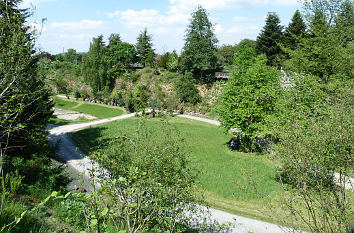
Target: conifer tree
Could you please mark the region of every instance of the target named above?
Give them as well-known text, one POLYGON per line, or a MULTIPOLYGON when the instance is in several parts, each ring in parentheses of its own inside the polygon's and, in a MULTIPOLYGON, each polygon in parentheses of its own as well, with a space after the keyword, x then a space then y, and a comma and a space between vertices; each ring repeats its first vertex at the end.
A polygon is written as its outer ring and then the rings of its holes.
POLYGON ((95 97, 100 97, 101 92, 109 88, 111 84, 111 82, 108 77, 107 72, 108 66, 107 51, 107 47, 106 49, 103 39, 103 35, 94 38, 90 44, 90 48, 88 53, 83 57, 83 75, 86 82, 91 86, 93 93, 95 97))
POLYGON ((306 35, 306 25, 299 10, 297 10, 294 14, 291 21, 288 26, 285 30, 284 37, 284 43, 285 47, 291 49, 295 49, 301 38, 306 35))
POLYGON ((154 52, 152 40, 152 36, 148 34, 146 27, 143 32, 142 30, 137 37, 137 42, 136 46, 137 54, 141 63, 145 66, 146 66, 153 57, 154 56, 154 52))
POLYGON ((218 41, 213 31, 213 26, 208 17, 207 11, 199 5, 196 11, 192 15, 191 21, 187 28, 185 38, 185 42, 182 54, 182 62, 184 70, 188 71, 192 71, 194 73, 199 73, 201 79, 205 71, 210 71, 216 68, 217 64, 217 47, 216 45, 218 41))
POLYGON ((280 45, 282 41, 283 37, 283 26, 280 25, 280 20, 277 14, 273 12, 269 12, 266 19, 266 23, 261 32, 257 38, 256 43, 256 52, 259 56, 259 54, 265 54, 268 60, 266 65, 276 66, 280 65, 281 58, 283 54, 280 45))
MULTIPOLYGON (((50 93, 43 80, 38 72, 38 60, 39 56, 35 56, 34 33, 32 29, 26 24, 26 20, 29 16, 28 10, 23 10, 18 7, 21 1, 15 0, 11 1, 7 0, 1 0, 0 3, 0 165, 4 155, 13 156, 19 156, 26 159, 30 159, 35 152, 38 157, 45 154, 47 143, 46 132, 45 127, 52 113, 51 109, 53 105, 50 99, 50 93)), ((0 174, 2 173, 1 166, 0 167, 0 174)))

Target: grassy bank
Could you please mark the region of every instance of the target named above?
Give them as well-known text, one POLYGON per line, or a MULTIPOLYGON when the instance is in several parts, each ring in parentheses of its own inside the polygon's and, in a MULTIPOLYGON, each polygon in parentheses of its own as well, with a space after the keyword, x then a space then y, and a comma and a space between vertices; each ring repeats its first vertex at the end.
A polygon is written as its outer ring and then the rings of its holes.
MULTIPOLYGON (((231 134, 225 134, 222 129, 206 123, 175 117, 169 120, 185 139, 186 145, 190 152, 190 158, 193 164, 199 172, 198 181, 198 190, 205 195, 205 201, 213 207, 226 210, 230 212, 275 222, 280 218, 272 215, 273 210, 266 208, 270 203, 275 203, 279 207, 278 199, 281 192, 280 184, 275 180, 276 174, 275 167, 268 158, 259 155, 251 154, 245 154, 232 151, 226 146, 226 142, 231 138, 231 134)), ((104 150, 107 145, 108 141, 114 138, 120 134, 129 134, 136 129, 137 119, 126 119, 121 121, 113 122, 100 126, 89 128, 78 132, 73 135, 73 138, 77 144, 85 153, 89 154, 99 149, 104 150)), ((147 121, 147 126, 159 129, 161 124, 160 119, 152 119, 147 121)))
MULTIPOLYGON (((124 110, 122 108, 118 107, 111 106, 99 104, 73 100, 71 99, 66 99, 54 96, 53 97, 54 102, 55 106, 53 107, 61 109, 76 111, 82 113, 91 115, 99 119, 108 118, 122 115, 124 114, 124 110)), ((90 121, 84 119, 72 121, 65 120, 61 120, 54 117, 50 120, 49 124, 50 123, 55 124, 61 124, 80 123, 90 121)))

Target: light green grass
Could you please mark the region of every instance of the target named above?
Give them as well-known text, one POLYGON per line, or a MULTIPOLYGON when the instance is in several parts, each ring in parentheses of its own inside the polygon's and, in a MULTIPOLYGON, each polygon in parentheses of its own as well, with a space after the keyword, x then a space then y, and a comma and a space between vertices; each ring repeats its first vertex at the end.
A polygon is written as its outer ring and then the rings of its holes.
POLYGON ((87 102, 65 99, 58 97, 53 97, 55 106, 57 108, 68 110, 71 110, 79 112, 86 114, 89 114, 98 118, 99 119, 108 118, 123 115, 124 112, 122 108, 105 105, 98 104, 92 103, 87 103, 87 102))
MULTIPOLYGON (((276 180, 276 171, 270 160, 259 155, 251 154, 245 154, 232 151, 226 146, 226 142, 233 136, 230 134, 225 134, 222 129, 216 126, 205 123, 177 117, 173 117, 170 121, 186 140, 186 143, 189 149, 191 161, 199 171, 198 182, 198 192, 205 194, 205 201, 213 207, 226 210, 235 213, 275 222, 278 216, 272 217, 272 210, 264 208, 269 204, 278 199, 281 191, 280 185, 276 180)), ((136 123, 137 119, 126 119, 121 121, 113 122, 103 125, 86 129, 78 132, 73 135, 74 140, 80 148, 87 154, 94 152, 100 148, 104 150, 107 142, 120 134, 128 134, 135 130, 136 123)), ((147 126, 159 129, 161 122, 159 119, 147 120, 147 126)))

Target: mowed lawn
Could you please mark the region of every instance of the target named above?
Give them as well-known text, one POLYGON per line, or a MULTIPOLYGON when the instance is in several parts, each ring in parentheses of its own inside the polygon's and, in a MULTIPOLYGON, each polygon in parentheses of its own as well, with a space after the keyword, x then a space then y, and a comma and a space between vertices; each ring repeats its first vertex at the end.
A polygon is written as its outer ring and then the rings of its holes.
MULTIPOLYGON (((177 117, 168 120, 180 133, 185 138, 193 165, 200 171, 198 178, 198 192, 205 194, 205 201, 213 207, 242 215, 274 222, 278 222, 279 216, 274 216, 274 210, 268 208, 269 204, 274 203, 279 207, 279 203, 277 203, 281 190, 280 184, 276 180, 276 174, 275 167, 267 157, 263 155, 247 154, 232 151, 225 145, 232 136, 231 134, 225 134, 220 127, 198 121, 177 117)), ((129 134, 135 130, 137 122, 136 118, 132 118, 109 123, 103 125, 82 130, 73 134, 73 139, 81 150, 88 154, 100 149, 104 150, 108 141, 121 134, 129 134)), ((159 130, 162 123, 160 119, 151 119, 147 121, 147 126, 156 128, 159 130)))
MULTIPOLYGON (((53 98, 55 106, 53 107, 66 110, 71 110, 91 115, 99 119, 108 118, 122 115, 124 114, 124 110, 122 108, 118 107, 111 106, 99 104, 83 102, 84 101, 78 101, 70 99, 66 99, 54 96, 53 98)), ((55 118, 53 118, 50 120, 54 123, 59 123, 63 124, 83 122, 88 121, 88 120, 67 121, 63 120, 59 120, 55 118)))

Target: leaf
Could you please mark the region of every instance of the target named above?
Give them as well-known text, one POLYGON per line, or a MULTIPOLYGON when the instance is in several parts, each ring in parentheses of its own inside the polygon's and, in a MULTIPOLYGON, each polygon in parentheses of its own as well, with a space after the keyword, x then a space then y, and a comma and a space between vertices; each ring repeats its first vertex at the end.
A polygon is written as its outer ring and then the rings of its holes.
POLYGON ((68 198, 68 197, 71 193, 72 192, 68 192, 64 197, 64 198, 68 198))
POLYGON ((98 219, 91 219, 90 223, 91 221, 91 226, 96 226, 98 221, 96 220, 98 219))
POLYGON ((109 208, 105 207, 100 214, 100 216, 102 216, 103 218, 103 216, 107 215, 108 211, 108 209, 109 208))

